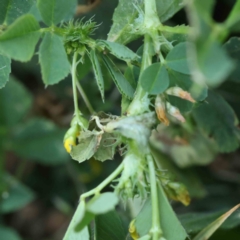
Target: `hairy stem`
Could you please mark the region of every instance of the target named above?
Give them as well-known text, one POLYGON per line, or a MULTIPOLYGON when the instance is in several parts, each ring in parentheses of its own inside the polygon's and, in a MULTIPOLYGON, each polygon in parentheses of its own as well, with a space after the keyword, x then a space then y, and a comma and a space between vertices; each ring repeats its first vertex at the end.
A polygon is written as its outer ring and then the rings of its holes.
POLYGON ((79 123, 81 122, 80 119, 80 111, 78 107, 77 89, 76 84, 77 86, 77 78, 76 74, 77 62, 77 58, 78 54, 76 51, 73 56, 72 67, 71 71, 72 79, 73 98, 74 100, 74 112, 77 119, 79 123))
POLYGON ((88 109, 91 115, 92 114, 95 112, 88 98, 87 97, 87 96, 84 91, 80 83, 79 82, 78 80, 76 84, 78 89, 78 90, 80 94, 88 109))
POLYGON ((144 24, 146 28, 150 28, 154 27, 154 28, 160 25, 161 25, 161 23, 158 17, 156 5, 156 0, 145 0, 145 15, 144 24))
POLYGON ((88 192, 85 193, 81 195, 80 200, 82 201, 86 200, 84 199, 90 196, 99 194, 104 187, 105 187, 119 175, 122 171, 124 167, 123 162, 122 162, 115 171, 111 173, 112 174, 108 176, 103 182, 93 189, 88 192))
MULTIPOLYGON (((141 86, 139 81, 138 83, 134 98, 129 107, 127 112, 129 116, 134 115, 140 114, 146 111, 148 111, 149 107, 150 101, 148 97, 148 94, 141 86)), ((151 53, 150 55, 152 45, 150 36, 146 34, 144 38, 144 45, 142 61, 141 65, 141 69, 140 74, 149 66, 150 66, 152 62, 152 58, 151 53)))
POLYGON ((159 240, 159 238, 163 236, 163 235, 160 224, 159 209, 158 198, 157 183, 156 179, 154 162, 153 158, 151 154, 148 154, 147 156, 147 160, 149 171, 150 182, 151 192, 152 210, 152 229, 151 227, 150 232, 152 235, 152 239, 155 240, 159 240))

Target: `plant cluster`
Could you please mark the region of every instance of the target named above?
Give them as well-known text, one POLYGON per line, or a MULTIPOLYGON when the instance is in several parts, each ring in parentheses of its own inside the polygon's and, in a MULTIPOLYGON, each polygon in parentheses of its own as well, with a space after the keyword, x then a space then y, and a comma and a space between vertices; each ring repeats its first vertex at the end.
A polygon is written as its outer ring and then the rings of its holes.
MULTIPOLYGON (((170 204, 169 199, 181 202, 185 205, 190 205, 190 196, 185 185, 177 181, 170 171, 166 171, 167 167, 157 150, 156 141, 163 134, 170 138, 175 138, 172 128, 189 140, 192 148, 201 143, 195 150, 189 149, 189 156, 178 153, 172 156, 179 165, 190 164, 187 159, 198 160, 198 154, 202 152, 207 153, 202 162, 206 161, 218 152, 230 152, 239 148, 239 132, 237 119, 230 105, 213 89, 230 77, 239 79, 239 56, 240 42, 237 37, 228 38, 234 31, 239 31, 240 21, 240 1, 236 2, 225 22, 217 24, 212 17, 214 1, 146 0, 120 0, 113 17, 113 24, 106 40, 93 38, 93 33, 99 26, 93 19, 87 20, 67 21, 63 23, 76 1, 38 0, 36 6, 46 27, 41 27, 35 17, 27 12, 33 1, 28 1, 22 9, 22 16, 17 15, 15 8, 6 3, 1 11, 0 54, 0 87, 4 87, 7 83, 10 72, 11 59, 24 62, 32 59, 38 40, 42 38, 38 52, 43 82, 47 85, 55 84, 71 73, 74 111, 70 126, 63 139, 63 145, 72 158, 80 163, 93 158, 102 162, 112 159, 118 153, 122 158, 120 165, 102 182, 93 189, 81 195, 79 204, 66 233, 64 239, 89 239, 92 234, 98 239, 180 240, 186 239, 188 235, 175 214, 170 204), (83 65, 90 60, 97 85, 103 102, 105 98, 105 84, 103 66, 107 71, 121 95, 121 116, 94 111, 91 102, 91 97, 86 95, 78 78, 78 65, 83 65), (139 214, 131 221, 128 234, 124 233, 114 210, 118 203, 123 202, 127 207, 129 199, 140 198, 144 205, 139 214), (190 26, 181 25, 172 27, 162 24, 185 6, 190 26), (78 104, 78 90, 91 114, 90 119, 85 118, 78 104), (143 44, 135 53, 125 45, 139 38, 143 38, 143 44), (107 238, 102 232, 107 227, 101 221, 110 222, 110 218, 116 233, 108 233, 107 238), (102 192, 105 187, 112 183, 113 192, 102 192), (94 232, 89 231, 89 224, 95 219, 94 232), (124 73, 117 63, 124 62, 124 73)), ((238 206, 201 231, 192 239, 197 240, 208 239, 223 222, 238 206)), ((164 153, 167 145, 163 142, 160 148, 164 153)))

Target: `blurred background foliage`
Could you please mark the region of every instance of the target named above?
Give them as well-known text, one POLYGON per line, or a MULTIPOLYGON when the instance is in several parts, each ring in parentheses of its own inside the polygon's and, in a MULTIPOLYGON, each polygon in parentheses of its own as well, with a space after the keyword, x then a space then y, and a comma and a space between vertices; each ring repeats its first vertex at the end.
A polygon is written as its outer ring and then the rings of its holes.
MULTIPOLYGON (((1 199, 0 206, 0 239, 7 240, 55 240, 62 239, 79 199, 80 194, 93 187, 111 173, 120 161, 117 155, 114 160, 101 163, 92 159, 81 164, 71 159, 63 147, 62 140, 73 114, 73 105, 71 80, 69 76, 58 84, 45 88, 40 76, 40 67, 35 55, 30 63, 22 63, 13 61, 11 79, 0 92, 0 172, 1 177, 0 186, 1 199)), ((205 137, 197 130, 189 131, 190 126, 181 126, 172 124, 171 128, 159 127, 159 131, 152 134, 152 144, 156 157, 161 159, 162 166, 175 175, 178 181, 182 182, 188 187, 192 200, 190 206, 184 207, 179 203, 173 202, 173 206, 184 226, 190 235, 200 230, 227 210, 240 202, 240 150, 227 154, 219 154, 213 142, 205 137), (186 136, 184 129, 189 129, 186 136)), ((106 102, 102 103, 91 69, 91 62, 87 60, 83 66, 79 65, 78 76, 95 110, 115 114, 120 114, 120 95, 112 83, 107 71, 103 71, 106 89, 106 102)), ((77 11, 73 10, 75 17, 88 19, 93 16, 95 21, 101 24, 95 33, 94 38, 106 39, 109 30, 114 9, 117 5, 118 0, 79 1, 77 11)), ((230 78, 219 86, 217 91, 233 108, 238 118, 240 118, 240 78, 230 78)), ((215 240, 240 239, 240 214, 238 210, 226 222, 221 228, 211 239, 215 240)), ((228 14, 235 1, 223 0, 217 2, 214 12, 214 19, 219 22, 223 21, 228 14)), ((166 25, 187 24, 187 20, 184 10, 180 10, 166 25)), ((142 44, 142 38, 129 44, 130 49, 137 50, 142 44)), ((84 103, 80 100, 80 108, 86 117, 90 116, 84 103)), ((130 223, 126 212, 120 213, 126 226, 130 223)), ((30 11, 40 20, 37 8, 33 6, 30 11)), ((123 69, 123 67, 119 61, 119 67, 123 69)))

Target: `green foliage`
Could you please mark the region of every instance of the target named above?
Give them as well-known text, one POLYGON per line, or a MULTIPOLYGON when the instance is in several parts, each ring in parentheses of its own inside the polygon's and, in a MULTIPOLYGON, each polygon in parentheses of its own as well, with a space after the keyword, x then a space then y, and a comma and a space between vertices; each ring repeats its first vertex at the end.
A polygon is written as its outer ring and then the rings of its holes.
POLYGON ((48 33, 46 33, 40 46, 39 53, 39 59, 41 67, 42 77, 45 84, 48 85, 55 84, 66 77, 69 73, 70 69, 70 65, 68 61, 67 55, 64 48, 62 38, 54 34, 48 33))
POLYGON ((1 65, 0 70, 0 89, 5 86, 9 78, 9 75, 11 71, 11 59, 8 58, 8 57, 1 55, 0 56, 0 67, 1 65))
MULTIPOLYGON (((55 172, 49 185, 56 181, 53 186, 44 185, 44 193, 50 189, 49 199, 64 213, 71 213, 69 205, 78 193, 95 185, 93 189, 82 194, 77 208, 63 240, 90 239, 103 240, 107 239, 176 240, 185 240, 190 233, 197 240, 208 239, 239 205, 212 222, 216 215, 202 216, 185 215, 181 217, 182 225, 170 204, 170 199, 188 205, 191 197, 202 198, 206 192, 194 166, 203 166, 211 163, 219 153, 235 151, 239 146, 239 133, 237 115, 233 111, 237 109, 240 55, 239 38, 229 35, 239 30, 239 22, 240 0, 236 2, 226 19, 221 23, 215 22, 214 0, 195 1, 169 0, 120 0, 113 15, 113 22, 107 40, 92 36, 97 27, 101 31, 101 27, 91 18, 87 20, 70 20, 74 15, 77 1, 49 0, 28 1, 4 0, 0 3, 0 64, 0 88, 6 87, 0 91, 0 138, 3 143, 0 148, 0 159, 9 152, 19 160, 23 159, 33 167, 40 165, 59 165, 63 170, 55 172), (36 103, 30 112, 32 105, 32 97, 23 85, 12 78, 8 81, 11 70, 11 59, 25 62, 31 60, 40 37, 42 37, 38 52, 43 82, 46 86, 58 83, 71 72, 72 82, 65 81, 49 90, 60 89, 57 98, 64 99, 63 106, 69 104, 63 93, 68 92, 68 88, 72 86, 74 112, 68 107, 49 106, 44 116, 52 117, 48 111, 54 109, 57 113, 54 120, 58 119, 60 124, 65 124, 72 117, 72 121, 68 130, 60 128, 49 119, 34 116, 36 103), (189 25, 174 26, 176 20, 182 19, 184 9, 170 21, 167 21, 185 5, 189 25), (120 165, 117 160, 104 164, 104 173, 109 176, 98 185, 103 162, 112 158, 122 158, 120 165), (69 160, 62 144, 73 159, 80 163, 89 160, 78 168, 78 163, 71 161, 64 165, 69 160), (130 198, 144 202, 142 209, 129 202, 130 198), (128 210, 122 218, 122 205, 118 206, 118 213, 114 210, 121 200, 128 210), (143 45, 135 52, 130 49, 133 45, 137 49, 141 43, 132 41, 143 38, 143 45), (85 113, 85 109, 80 101, 77 90, 90 113, 85 113), (104 192, 105 188, 112 183, 113 192, 104 192), (69 180, 76 184, 77 191, 69 186, 69 180), (95 90, 97 84, 104 106, 95 90), (118 116, 119 109, 117 104, 121 101, 122 114, 118 116), (114 115, 96 111, 102 110, 110 111, 109 106, 114 115), (111 174, 108 166, 117 167, 111 174), (92 80, 91 67, 97 83, 92 80), (79 178, 84 184, 79 190, 79 178), (213 89, 225 82, 219 89, 213 89), (97 177, 96 183, 91 181, 97 177), (128 234, 126 230, 130 222, 128 234)), ((0 167, 0 193, 1 199, 0 212, 11 213, 24 207, 35 198, 35 194, 25 184, 34 184, 37 176, 23 177, 24 185, 5 172, 4 162, 0 167)), ((0 236, 13 239, 20 239, 11 229, 0 226, 0 236)), ((24 169, 27 164, 20 165, 19 170, 10 170, 19 180, 25 173, 24 169)), ((229 173, 220 169, 216 176, 223 181, 229 177, 229 173)), ((211 179, 204 179, 207 185, 215 180, 211 173, 206 172, 211 179)), ((229 181, 239 183, 239 178, 234 174, 229 181)), ((201 210, 203 206, 198 206, 193 203, 191 210, 201 210)), ((187 211, 178 205, 172 205, 181 212, 187 211)), ((21 76, 21 71, 17 72, 14 61, 13 72, 21 76)), ((223 209, 217 200, 215 208, 223 209)), ((27 68, 35 63, 28 65, 22 64, 21 68, 27 68)), ((212 208, 210 200, 204 207, 212 208)), ((230 227, 236 227, 239 225, 231 222, 230 227)), ((79 5, 78 12, 86 8, 79 5)), ((212 164, 211 171, 216 167, 212 164)))
POLYGON ((13 135, 13 144, 12 148, 17 154, 23 158, 32 159, 32 161, 36 161, 48 165, 55 165, 60 164, 66 162, 68 158, 64 148, 62 146, 62 140, 66 129, 61 129, 55 126, 52 122, 42 119, 35 119, 31 119, 31 120, 27 122, 22 126, 21 125, 16 128, 13 135))
POLYGON ((160 63, 155 63, 153 64, 144 70, 144 71, 141 75, 140 80, 141 86, 142 84, 143 89, 151 94, 158 95, 156 94, 162 93, 168 88, 169 84, 169 78, 166 67, 160 63))
POLYGON ((199 233, 195 236, 193 240, 202 240, 209 239, 212 235, 223 223, 232 213, 238 209, 240 205, 238 205, 236 206, 221 216, 213 222, 210 224, 199 233))
POLYGON ((198 107, 193 111, 193 115, 195 120, 200 128, 202 129, 213 138, 216 142, 219 148, 219 152, 227 152, 234 151, 239 146, 238 133, 239 130, 236 128, 237 121, 233 111, 226 101, 220 96, 214 92, 210 91, 205 103, 204 103, 198 107))
POLYGON ((120 43, 124 45, 136 39, 140 36, 139 32, 134 29, 138 29, 143 26, 142 25, 143 21, 143 14, 140 10, 139 8, 143 5, 143 1, 141 0, 136 1, 136 5, 134 5, 132 1, 125 0, 121 0, 118 5, 114 12, 113 19, 113 24, 108 35, 108 41, 112 42, 116 42, 120 43))
POLYGON ((106 56, 102 56, 105 64, 112 78, 112 79, 116 85, 120 93, 129 99, 132 99, 134 91, 134 90, 130 84, 125 78, 124 76, 114 63, 113 63, 111 59, 106 56))
POLYGON ((112 240, 120 240, 125 239, 126 234, 126 230, 125 230, 121 219, 116 211, 111 211, 104 214, 96 216, 95 221, 95 232, 96 240, 103 240, 107 239, 112 240))
MULTIPOLYGON (((187 236, 187 234, 172 209, 164 192, 163 191, 162 187, 158 187, 159 195, 159 206, 160 212, 159 210, 161 225, 165 239, 169 240, 173 240, 177 239, 180 240, 184 240, 187 236)), ((141 211, 137 217, 136 218, 135 226, 140 237, 146 235, 149 231, 151 227, 152 217, 151 210, 151 202, 149 198, 145 203, 141 211)))
POLYGON ((237 0, 231 12, 225 22, 226 29, 230 29, 228 30, 235 32, 239 30, 240 18, 239 14, 240 8, 240 1, 238 0, 237 0))
POLYGON ((184 1, 180 0, 164 0, 162 1, 156 1, 157 12, 161 22, 164 22, 171 18, 174 14, 178 12, 184 5, 184 1))
POLYGON ((39 39, 41 34, 39 30, 40 30, 39 24, 38 23, 32 15, 27 14, 17 19, 4 33, 0 35, 0 51, 5 55, 15 60, 24 61, 29 61, 32 57, 34 53, 35 47, 39 39))
POLYGON ((187 52, 186 52, 188 47, 189 49, 189 44, 186 42, 182 42, 184 43, 180 43, 173 48, 168 54, 166 58, 166 65, 171 69, 178 72, 185 74, 190 74, 190 71, 188 65, 187 52))
POLYGON ((6 187, 5 186, 5 191, 3 192, 4 196, 2 202, 1 201, 0 211, 2 214, 7 213, 13 212, 20 209, 25 206, 29 203, 34 200, 35 196, 35 195, 32 190, 31 190, 26 186, 25 186, 19 182, 13 177, 9 175, 4 175, 3 178, 4 183, 6 187))
POLYGON ((104 102, 104 81, 101 68, 100 65, 96 52, 93 49, 90 53, 90 56, 91 60, 94 73, 95 77, 99 90, 100 91, 103 102, 104 102))
POLYGON ((235 62, 235 66, 234 71, 230 74, 229 78, 233 81, 238 82, 240 82, 239 76, 240 74, 240 67, 239 69, 240 63, 240 39, 236 37, 231 37, 224 45, 224 47, 229 55, 235 62))
POLYGON ((28 111, 29 111, 32 104, 32 97, 29 92, 25 89, 23 85, 17 81, 15 79, 11 78, 8 84, 0 92, 0 109, 1 107, 0 124, 2 126, 12 127, 14 126, 25 117, 28 111))
POLYGON ((45 24, 49 26, 58 24, 59 23, 68 16, 68 15, 73 13, 75 8, 76 8, 76 0, 71 0, 67 1, 61 0, 55 1, 57 0, 38 0, 37 4, 43 20, 45 24))
POLYGON ((132 51, 130 49, 123 45, 118 43, 107 41, 101 40, 97 42, 98 44, 102 45, 109 50, 110 53, 116 57, 127 62, 131 61, 133 62, 138 60, 139 58, 139 56, 132 51))
POLYGON ((9 24, 13 23, 16 19, 22 15, 27 13, 30 9, 34 3, 34 0, 23 0, 25 1, 19 0, 3 0, 1 1, 0 10, 0 24, 9 24))
POLYGON ((15 230, 7 227, 1 226, 0 227, 0 236, 5 239, 17 240, 21 240, 21 239, 15 230))

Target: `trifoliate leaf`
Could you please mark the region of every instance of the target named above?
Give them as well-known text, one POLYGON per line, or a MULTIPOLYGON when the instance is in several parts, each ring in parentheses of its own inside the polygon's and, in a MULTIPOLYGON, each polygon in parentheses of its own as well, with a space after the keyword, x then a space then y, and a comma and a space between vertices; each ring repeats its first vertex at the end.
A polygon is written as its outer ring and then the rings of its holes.
POLYGON ((184 42, 177 44, 168 54, 166 58, 166 65, 171 69, 184 74, 190 74, 189 66, 188 65, 187 52, 188 44, 190 43, 184 42))
POLYGON ((154 63, 144 70, 142 74, 141 73, 139 82, 140 81, 142 88, 150 94, 154 94, 155 95, 159 94, 163 92, 168 88, 169 84, 169 78, 168 73, 165 67, 165 66, 160 63, 154 63))
POLYGON ((230 152, 235 150, 239 145, 238 136, 237 138, 238 130, 236 124, 237 124, 237 120, 235 115, 232 109, 228 104, 221 96, 214 92, 210 91, 205 103, 201 104, 198 108, 194 109, 193 114, 195 120, 200 128, 204 130, 209 136, 215 140, 219 148, 219 152, 230 152))
POLYGON ((40 30, 39 24, 38 23, 32 15, 28 14, 23 16, 18 19, 11 25, 10 25, 8 29, 0 35, 0 51, 5 55, 13 59, 20 61, 29 61, 33 55, 34 53, 35 47, 39 39, 41 34, 39 30, 40 30))
POLYGON ((46 33, 42 42, 40 46, 39 54, 39 58, 41 69, 43 81, 46 85, 50 85, 55 84, 62 80, 69 74, 70 70, 70 65, 68 61, 67 55, 65 51, 62 38, 54 34, 50 33, 46 33))

